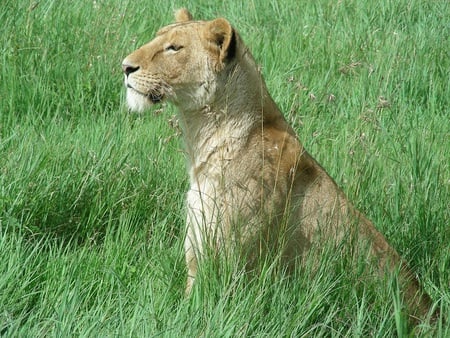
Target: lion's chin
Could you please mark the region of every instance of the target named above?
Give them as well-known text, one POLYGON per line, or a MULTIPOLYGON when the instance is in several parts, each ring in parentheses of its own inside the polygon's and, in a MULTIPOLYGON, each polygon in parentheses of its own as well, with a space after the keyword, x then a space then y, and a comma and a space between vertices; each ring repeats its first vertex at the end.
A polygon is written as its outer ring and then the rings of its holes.
POLYGON ((130 88, 128 88, 127 91, 127 104, 130 110, 134 112, 142 112, 152 106, 155 102, 151 99, 141 94, 130 88))
POLYGON ((163 99, 165 95, 159 94, 154 94, 147 96, 129 87, 127 90, 127 103, 130 110, 137 112, 141 112, 147 109, 154 104, 160 103, 163 99))

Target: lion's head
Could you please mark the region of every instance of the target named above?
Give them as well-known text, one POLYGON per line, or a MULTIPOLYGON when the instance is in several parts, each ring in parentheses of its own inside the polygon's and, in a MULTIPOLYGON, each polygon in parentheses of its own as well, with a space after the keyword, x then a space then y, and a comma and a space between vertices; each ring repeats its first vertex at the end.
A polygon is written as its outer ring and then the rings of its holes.
POLYGON ((208 104, 215 92, 217 76, 225 66, 232 52, 234 52, 235 34, 233 29, 228 21, 221 18, 210 21, 193 21, 190 13, 183 8, 175 14, 176 22, 159 30, 153 40, 141 47, 125 58, 122 64, 127 90, 127 103, 132 111, 141 111, 147 108, 152 104, 166 99, 187 109, 197 109, 208 104))

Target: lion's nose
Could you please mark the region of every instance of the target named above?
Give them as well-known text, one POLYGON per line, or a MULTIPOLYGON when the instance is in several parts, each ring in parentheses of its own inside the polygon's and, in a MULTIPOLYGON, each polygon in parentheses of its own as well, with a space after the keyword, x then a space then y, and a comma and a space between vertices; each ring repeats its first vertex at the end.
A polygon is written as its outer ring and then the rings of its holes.
POLYGON ((140 67, 139 66, 135 66, 125 63, 122 64, 122 69, 125 75, 127 76, 132 73, 137 71, 140 67))

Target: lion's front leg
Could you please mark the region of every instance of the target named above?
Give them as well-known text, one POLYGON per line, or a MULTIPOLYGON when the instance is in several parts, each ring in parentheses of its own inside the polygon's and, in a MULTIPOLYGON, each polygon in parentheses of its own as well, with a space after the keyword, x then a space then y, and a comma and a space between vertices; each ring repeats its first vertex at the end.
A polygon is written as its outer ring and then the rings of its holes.
POLYGON ((187 296, 191 293, 192 289, 198 269, 199 259, 201 254, 203 250, 203 244, 202 235, 200 230, 201 224, 197 223, 198 218, 195 212, 195 209, 189 207, 188 210, 186 235, 184 245, 186 265, 187 267, 187 280, 186 284, 185 295, 187 296))
POLYGON ((198 262, 193 245, 191 236, 189 236, 190 231, 188 229, 188 233, 185 240, 185 257, 187 268, 187 280, 186 284, 185 295, 188 296, 191 294, 192 289, 195 279, 196 273, 197 275, 198 262))
POLYGON ((201 194, 199 189, 191 189, 187 195, 187 208, 186 235, 184 245, 186 263, 187 267, 187 280, 185 294, 188 295, 191 293, 192 289, 198 269, 198 266, 202 257, 206 238, 214 233, 215 222, 212 221, 216 219, 215 214, 216 208, 214 207, 215 203, 210 194, 203 192, 201 194))

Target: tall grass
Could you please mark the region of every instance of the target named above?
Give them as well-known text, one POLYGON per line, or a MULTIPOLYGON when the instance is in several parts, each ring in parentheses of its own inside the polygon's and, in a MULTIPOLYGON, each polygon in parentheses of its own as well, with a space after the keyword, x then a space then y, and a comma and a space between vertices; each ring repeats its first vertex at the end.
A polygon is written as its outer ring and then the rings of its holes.
MULTIPOLYGON (((403 336, 410 330, 400 310, 396 286, 390 280, 361 282, 357 271, 346 270, 345 258, 323 251, 319 271, 314 271, 307 265, 292 278, 272 273, 270 265, 264 267, 259 278, 249 279, 234 266, 210 261, 203 268, 191 299, 183 298, 185 271, 182 245, 184 233, 184 193, 187 187, 182 147, 176 130, 169 122, 175 112, 170 106, 158 107, 141 116, 128 115, 124 103, 120 63, 127 54, 150 39, 158 28, 172 21, 172 10, 186 5, 196 17, 206 19, 225 15, 237 28, 261 65, 271 93, 307 148, 339 183, 353 202, 368 215, 417 272, 425 288, 442 308, 442 317, 450 318, 450 86, 449 81, 450 9, 447 1, 383 0, 376 2, 350 1, 233 1, 213 3, 201 0, 184 3, 164 1, 43 1, 37 2, 4 0, 0 9, 0 52, 0 335, 9 336, 333 336, 403 336)), ((450 336, 449 320, 422 329, 435 336, 450 336)))

